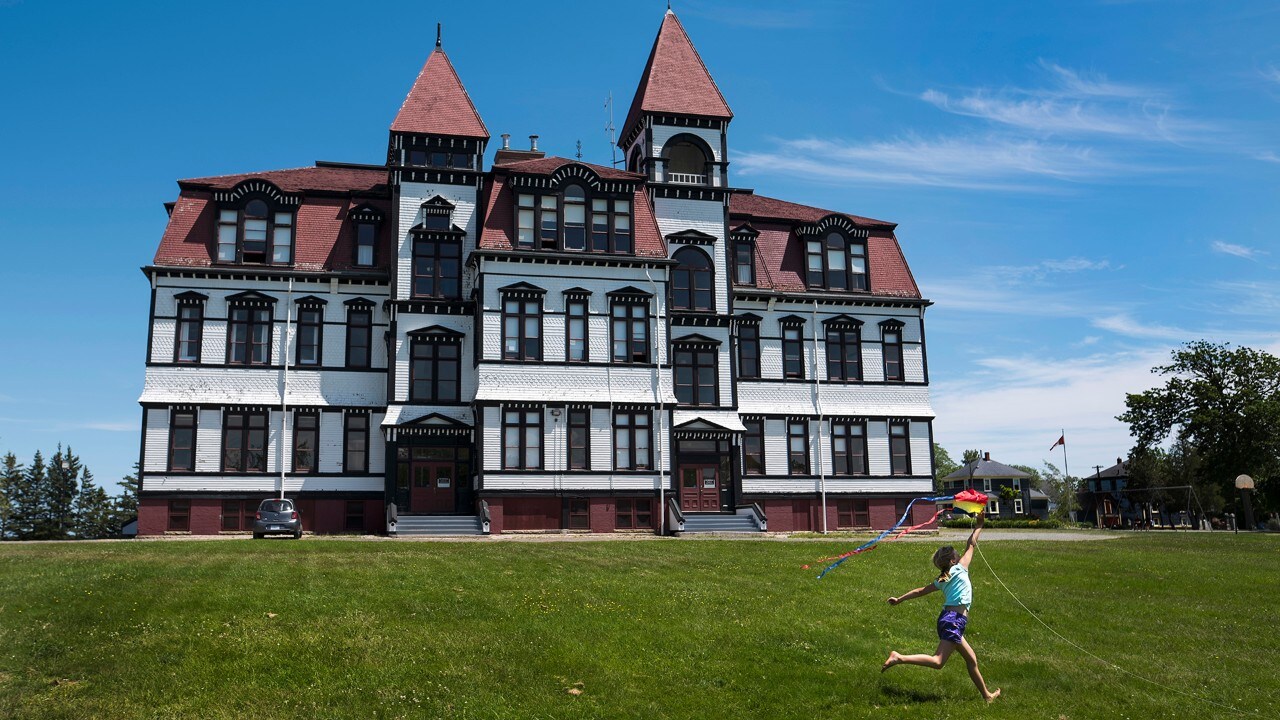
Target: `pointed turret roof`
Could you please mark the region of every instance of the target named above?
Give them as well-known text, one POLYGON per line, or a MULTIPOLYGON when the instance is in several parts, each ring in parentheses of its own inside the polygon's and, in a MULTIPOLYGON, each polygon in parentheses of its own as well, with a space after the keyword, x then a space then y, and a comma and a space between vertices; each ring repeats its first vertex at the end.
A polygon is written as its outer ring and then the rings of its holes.
POLYGON ((730 119, 733 114, 674 12, 668 9, 663 20, 622 130, 624 138, 643 112, 672 113, 730 119))
POLYGON ((403 132, 458 136, 489 139, 488 132, 445 52, 438 46, 429 56, 391 126, 391 132, 403 132))

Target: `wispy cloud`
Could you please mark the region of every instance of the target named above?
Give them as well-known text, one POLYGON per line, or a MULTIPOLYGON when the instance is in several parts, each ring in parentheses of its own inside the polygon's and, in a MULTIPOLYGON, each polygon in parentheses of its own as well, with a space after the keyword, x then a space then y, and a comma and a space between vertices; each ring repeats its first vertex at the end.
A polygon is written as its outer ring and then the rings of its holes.
POLYGON ((1280 155, 1273 151, 1262 151, 1254 155, 1254 158, 1265 162, 1276 163, 1280 163, 1280 155))
POLYGON ((140 428, 137 422, 90 422, 76 426, 83 429, 112 432, 138 432, 140 428))
POLYGON ((954 94, 930 88, 920 95, 920 99, 950 113, 985 120, 1042 136, 1050 135, 1119 137, 1128 140, 1157 140, 1180 142, 1205 134, 1216 128, 1212 123, 1175 117, 1172 106, 1157 89, 1112 81, 1101 75, 1088 76, 1080 72, 1042 61, 1041 66, 1049 76, 1049 84, 1038 88, 973 88, 954 94))
POLYGON ((1214 240, 1211 244, 1211 249, 1215 252, 1234 256, 1250 260, 1258 260, 1260 256, 1268 254, 1266 251, 1250 247, 1218 240, 1214 240))
POLYGON ((983 137, 959 137, 927 139, 913 136, 879 142, 853 143, 818 139, 782 140, 774 152, 746 152, 739 155, 738 165, 745 174, 786 174, 813 180, 844 183, 868 183, 1037 192, 1051 191, 1050 186, 1025 182, 1028 178, 1072 182, 1088 182, 1121 174, 1144 171, 1141 166, 1119 162, 1091 148, 991 135, 983 137))
POLYGON ((1273 83, 1280 84, 1280 66, 1272 64, 1262 69, 1258 72, 1264 79, 1273 83))
POLYGON ((1126 337, 1138 339, 1184 341, 1198 337, 1197 333, 1181 328, 1153 323, 1145 323, 1135 319, 1125 312, 1092 319, 1092 326, 1126 337))

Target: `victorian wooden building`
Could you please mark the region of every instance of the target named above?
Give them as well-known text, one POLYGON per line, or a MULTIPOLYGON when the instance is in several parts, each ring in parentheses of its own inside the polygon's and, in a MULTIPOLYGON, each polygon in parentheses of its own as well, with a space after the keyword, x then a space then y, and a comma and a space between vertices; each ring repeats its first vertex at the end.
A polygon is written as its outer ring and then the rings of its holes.
POLYGON ((731 183, 730 109, 676 16, 667 11, 619 136, 625 169, 548 156, 537 148, 488 150, 491 135, 440 44, 429 56, 390 127, 386 162, 368 165, 318 162, 314 167, 183 180, 153 263, 144 269, 152 288, 141 449, 140 534, 244 532, 263 497, 282 494, 298 501, 307 530, 385 533, 393 507, 397 530, 476 532, 555 530, 665 532, 720 527, 712 521, 735 518, 745 529, 781 531, 887 527, 910 499, 932 490, 932 436, 922 299, 890 222, 761 196, 731 183))

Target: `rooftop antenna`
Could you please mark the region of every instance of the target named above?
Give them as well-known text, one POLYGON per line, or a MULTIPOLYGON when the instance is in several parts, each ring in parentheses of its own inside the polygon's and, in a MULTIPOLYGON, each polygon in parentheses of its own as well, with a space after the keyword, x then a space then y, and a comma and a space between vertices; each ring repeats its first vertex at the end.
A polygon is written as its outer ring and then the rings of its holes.
POLYGON ((442 44, 441 41, 441 36, 442 24, 437 22, 437 31, 436 48, 440 49, 442 44))
POLYGON ((582 158, 582 144, 580 139, 576 143, 576 157, 580 162, 582 158))
POLYGON ((616 168, 619 162, 617 158, 617 148, 615 136, 616 129, 614 124, 613 115, 613 103, 612 94, 610 90, 604 107, 608 110, 608 121, 604 129, 608 133, 612 159, 611 166, 616 168))

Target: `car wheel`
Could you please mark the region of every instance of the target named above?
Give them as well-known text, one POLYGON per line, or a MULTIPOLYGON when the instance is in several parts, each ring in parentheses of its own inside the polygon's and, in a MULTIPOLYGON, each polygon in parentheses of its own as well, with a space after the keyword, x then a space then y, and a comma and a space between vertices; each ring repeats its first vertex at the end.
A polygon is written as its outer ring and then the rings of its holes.
POLYGON ((264 535, 260 533, 253 533, 253 539, 263 539, 264 535))
POLYGON ((303 531, 299 530, 293 536, 295 540, 300 540, 302 537, 302 532, 303 531))

